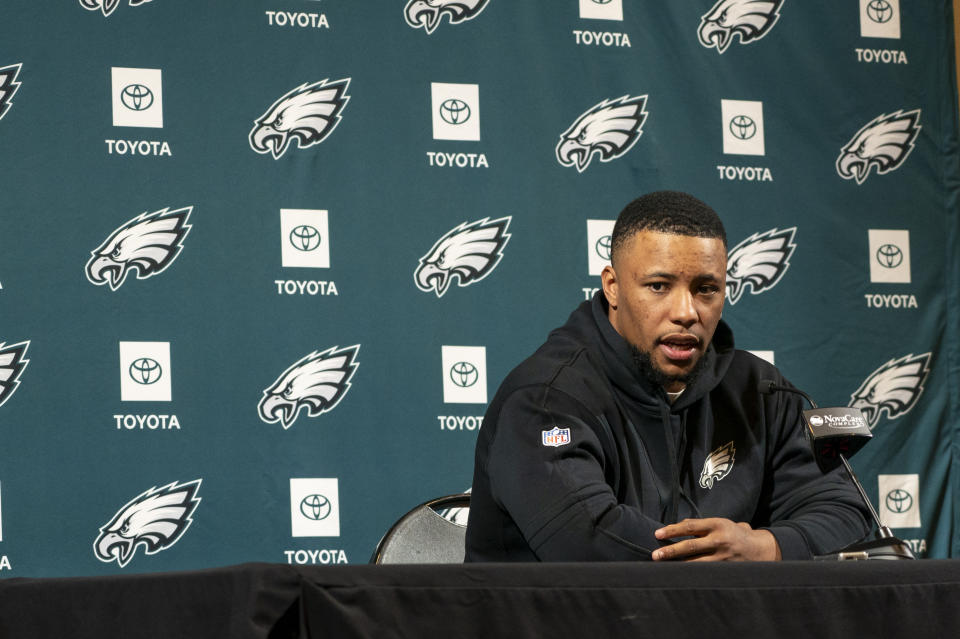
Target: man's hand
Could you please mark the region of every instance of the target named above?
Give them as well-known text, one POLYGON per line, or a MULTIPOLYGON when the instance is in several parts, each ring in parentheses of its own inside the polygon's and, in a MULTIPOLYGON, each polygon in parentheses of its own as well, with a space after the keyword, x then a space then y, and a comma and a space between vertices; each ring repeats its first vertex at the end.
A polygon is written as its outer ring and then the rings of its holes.
POLYGON ((781 559, 780 549, 772 533, 766 530, 754 530, 746 523, 735 523, 731 520, 720 518, 709 518, 705 519, 687 519, 654 531, 658 540, 666 540, 678 537, 694 537, 658 549, 652 553, 652 560, 712 561, 735 560, 773 561, 781 559))

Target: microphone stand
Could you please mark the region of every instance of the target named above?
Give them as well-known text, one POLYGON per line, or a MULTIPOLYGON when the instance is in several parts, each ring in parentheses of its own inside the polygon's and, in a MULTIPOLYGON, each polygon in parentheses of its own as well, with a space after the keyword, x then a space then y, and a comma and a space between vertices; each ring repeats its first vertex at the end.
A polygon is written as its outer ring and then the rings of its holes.
POLYGON ((815 557, 816 560, 893 560, 916 559, 908 545, 893 535, 889 527, 883 525, 874 507, 844 454, 839 450, 846 450, 851 455, 866 443, 872 436, 865 426, 861 427, 862 433, 851 427, 845 436, 835 436, 823 429, 824 414, 858 419, 864 425, 863 417, 859 409, 849 407, 820 409, 811 397, 798 389, 777 384, 771 380, 762 380, 757 387, 761 393, 788 392, 801 395, 810 405, 813 410, 802 412, 817 464, 825 472, 837 466, 833 460, 838 457, 863 502, 867 507, 878 529, 874 539, 855 543, 834 553, 815 557), (832 454, 827 455, 820 442, 837 441, 832 454))
POLYGON ((906 543, 895 537, 889 528, 881 523, 879 516, 845 456, 841 453, 839 457, 862 500, 867 506, 873 519, 877 526, 876 539, 856 543, 830 555, 814 557, 818 560, 911 560, 916 558, 906 543))

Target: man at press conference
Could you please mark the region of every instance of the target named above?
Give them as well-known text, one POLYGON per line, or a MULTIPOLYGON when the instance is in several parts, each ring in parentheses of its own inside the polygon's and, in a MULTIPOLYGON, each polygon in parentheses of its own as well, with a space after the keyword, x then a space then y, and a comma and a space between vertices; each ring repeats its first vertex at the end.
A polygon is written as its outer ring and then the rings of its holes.
POLYGON ((546 343, 508 375, 488 408, 478 440, 466 545, 466 561, 743 560, 804 559, 838 550, 868 533, 867 512, 850 482, 837 471, 820 472, 803 429, 800 400, 794 393, 760 393, 762 379, 788 386, 777 368, 745 351, 735 349, 732 331, 722 320, 727 262, 726 236, 721 220, 708 205, 685 193, 662 191, 636 198, 619 215, 612 234, 611 264, 602 271, 602 290, 572 313, 566 324, 550 333, 546 343))

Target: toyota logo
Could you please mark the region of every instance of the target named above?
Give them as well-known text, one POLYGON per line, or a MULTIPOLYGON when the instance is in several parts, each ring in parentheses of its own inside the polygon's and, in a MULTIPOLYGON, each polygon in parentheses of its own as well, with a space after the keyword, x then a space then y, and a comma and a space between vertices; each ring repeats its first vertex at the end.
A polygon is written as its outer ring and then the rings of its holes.
POLYGON ((134 111, 144 111, 152 106, 154 99, 152 91, 147 87, 141 84, 132 84, 123 88, 121 92, 121 102, 127 108, 134 111))
POLYGON ((301 514, 308 519, 315 521, 319 521, 324 519, 329 516, 332 510, 332 506, 329 499, 322 495, 318 494, 314 494, 306 496, 302 499, 299 506, 301 514))
POLYGON ((477 368, 469 362, 462 361, 456 363, 451 367, 449 375, 452 381, 456 386, 465 388, 472 386, 478 381, 479 375, 477 368))
POLYGON ((753 119, 745 115, 738 115, 731 119, 729 126, 729 130, 733 136, 741 140, 748 140, 754 137, 757 131, 757 126, 753 119))
POLYGON ((876 259, 881 266, 892 269, 901 265, 904 257, 901 249, 895 245, 891 244, 884 244, 878 248, 876 255, 876 259))
POLYGON ((135 382, 142 385, 149 385, 158 381, 162 375, 162 369, 160 365, 156 360, 146 357, 142 357, 133 361, 128 370, 130 378, 135 382))

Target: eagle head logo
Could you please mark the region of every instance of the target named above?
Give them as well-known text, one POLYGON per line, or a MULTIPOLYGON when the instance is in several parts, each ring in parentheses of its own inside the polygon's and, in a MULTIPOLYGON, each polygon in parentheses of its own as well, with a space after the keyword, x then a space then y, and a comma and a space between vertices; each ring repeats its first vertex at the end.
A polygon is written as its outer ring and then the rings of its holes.
POLYGON ((489 0, 409 0, 404 9, 405 20, 410 27, 415 28, 423 27, 429 35, 437 28, 443 15, 447 15, 450 24, 456 24, 475 18, 485 7, 489 0))
POLYGON ((414 280, 419 289, 425 292, 434 291, 438 298, 442 296, 455 276, 459 286, 464 287, 483 279, 492 272, 502 258, 502 251, 511 236, 507 231, 511 216, 492 220, 485 218, 469 224, 465 222, 452 229, 437 241, 426 255, 420 258, 420 264, 414 274, 414 280))
MULTIPOLYGON (((92 11, 101 10, 104 16, 109 16, 116 8, 120 4, 121 0, 79 0, 82 7, 92 11)), ((129 0, 129 6, 138 6, 152 0, 129 0)))
POLYGON ((753 295, 759 294, 775 286, 790 266, 789 260, 797 246, 793 243, 796 227, 783 230, 772 229, 763 233, 755 233, 740 243, 729 252, 726 279, 726 291, 728 303, 735 304, 740 299, 748 284, 753 295))
POLYGON ((643 133, 641 129, 648 115, 645 110, 647 95, 632 97, 627 95, 616 99, 602 101, 586 111, 560 136, 560 140, 556 147, 556 157, 562 166, 576 166, 578 172, 584 172, 594 155, 598 155, 601 161, 608 162, 625 154, 643 133))
POLYGON ((707 489, 712 489, 714 483, 723 479, 731 472, 734 463, 735 451, 734 441, 731 441, 726 444, 718 448, 707 456, 700 476, 699 483, 700 486, 707 489))
POLYGON ((120 567, 126 566, 134 555, 138 545, 143 545, 146 554, 154 554, 171 546, 177 542, 192 522, 191 516, 201 500, 197 495, 202 479, 180 484, 173 482, 160 488, 154 487, 136 497, 121 508, 109 523, 100 528, 100 533, 93 545, 95 556, 102 562, 116 561, 120 567))
POLYGON ((21 83, 16 80, 22 66, 21 62, 0 68, 0 118, 3 117, 12 105, 12 98, 19 88, 21 83))
POLYGON ((279 159, 293 140, 300 149, 321 143, 334 130, 341 118, 341 112, 350 98, 346 93, 351 78, 346 78, 331 82, 326 79, 312 84, 304 84, 290 91, 277 100, 256 122, 248 137, 253 150, 262 154, 271 153, 275 159, 279 159))
POLYGON ((877 174, 884 174, 900 167, 914 147, 914 143, 921 128, 919 122, 921 109, 906 112, 899 110, 889 115, 880 115, 862 128, 855 135, 843 148, 836 162, 836 168, 839 175, 845 179, 855 179, 858 184, 862 184, 868 177, 871 167, 876 167, 877 174))
POLYGON ((130 220, 113 231, 109 237, 95 250, 91 252, 92 256, 86 265, 87 280, 96 285, 108 284, 113 291, 117 290, 132 270, 138 279, 146 279, 163 271, 176 259, 182 248, 182 242, 192 227, 187 222, 193 207, 186 207, 172 211, 166 208, 150 213, 146 212, 130 220))
POLYGON ((722 54, 732 42, 734 35, 738 35, 742 45, 764 37, 778 20, 783 0, 720 0, 702 17, 698 32, 699 41, 706 48, 716 47, 717 51, 722 54))
POLYGON ((30 344, 29 341, 8 345, 0 341, 0 407, 6 402, 19 385, 19 378, 29 361, 24 357, 30 344))
POLYGON ((878 368, 865 380, 857 391, 851 395, 851 407, 861 409, 871 429, 878 423, 881 411, 886 411, 888 418, 895 419, 907 413, 915 404, 923 391, 923 385, 930 371, 928 367, 931 357, 930 352, 918 355, 909 354, 898 359, 892 359, 878 368))
POLYGON ((285 430, 291 426, 302 409, 306 409, 309 417, 315 417, 333 409, 351 387, 350 380, 359 364, 356 360, 360 344, 343 348, 332 347, 322 352, 314 351, 285 370, 271 386, 263 391, 264 396, 258 404, 259 417, 266 423, 280 422, 285 430))

